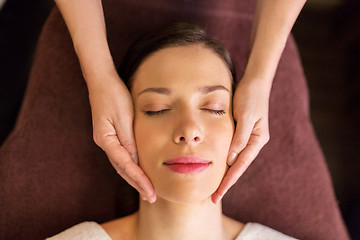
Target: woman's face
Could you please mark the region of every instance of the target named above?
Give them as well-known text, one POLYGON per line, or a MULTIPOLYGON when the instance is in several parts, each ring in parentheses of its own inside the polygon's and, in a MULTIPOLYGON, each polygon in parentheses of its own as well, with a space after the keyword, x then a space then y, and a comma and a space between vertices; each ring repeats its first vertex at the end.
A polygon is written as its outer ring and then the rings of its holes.
POLYGON ((213 51, 203 46, 195 45, 171 47, 160 50, 147 57, 139 67, 134 76, 133 87, 131 91, 134 103, 135 113, 134 128, 140 166, 152 182, 158 197, 175 202, 190 202, 201 201, 209 198, 219 185, 227 168, 226 159, 234 130, 234 124, 232 114, 232 85, 231 74, 225 62, 213 51))

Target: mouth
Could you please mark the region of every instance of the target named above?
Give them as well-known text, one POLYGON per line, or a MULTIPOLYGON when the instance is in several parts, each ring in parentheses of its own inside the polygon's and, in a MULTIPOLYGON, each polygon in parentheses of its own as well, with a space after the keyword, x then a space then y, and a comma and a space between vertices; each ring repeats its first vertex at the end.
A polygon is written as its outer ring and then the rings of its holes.
POLYGON ((211 161, 210 161, 206 159, 195 156, 181 156, 179 157, 173 158, 166 161, 163 164, 171 170, 175 172, 184 174, 199 173, 203 171, 208 168, 211 164, 211 161))

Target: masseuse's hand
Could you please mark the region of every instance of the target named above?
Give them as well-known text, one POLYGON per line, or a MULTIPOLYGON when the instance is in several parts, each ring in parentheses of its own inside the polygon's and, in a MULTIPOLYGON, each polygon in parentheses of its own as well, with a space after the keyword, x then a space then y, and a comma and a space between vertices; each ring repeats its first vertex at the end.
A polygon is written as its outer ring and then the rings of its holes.
POLYGON ((102 81, 91 81, 93 82, 102 82, 95 86, 89 86, 89 95, 92 113, 93 125, 93 135, 95 143, 105 151, 110 161, 117 172, 120 175, 131 185, 137 189, 143 199, 153 203, 156 199, 153 187, 149 179, 137 164, 137 152, 133 132, 133 103, 129 91, 116 73, 113 73, 112 76, 108 77, 102 81))
POLYGON ((269 99, 269 92, 268 88, 263 87, 255 81, 251 79, 242 79, 236 88, 233 99, 233 113, 236 124, 236 129, 229 151, 227 162, 230 167, 217 190, 212 196, 212 201, 215 203, 219 202, 224 195, 228 190, 239 178, 253 161, 263 147, 269 140, 268 113, 269 99))

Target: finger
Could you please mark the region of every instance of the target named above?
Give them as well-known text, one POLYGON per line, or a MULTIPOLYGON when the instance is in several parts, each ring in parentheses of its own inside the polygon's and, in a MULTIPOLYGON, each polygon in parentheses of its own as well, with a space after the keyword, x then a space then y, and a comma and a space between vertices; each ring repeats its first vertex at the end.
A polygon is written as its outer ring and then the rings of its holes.
POLYGON ((249 141, 248 145, 239 155, 233 166, 231 166, 225 175, 216 192, 212 196, 212 201, 215 203, 219 202, 226 193, 237 181, 240 177, 254 160, 260 151, 267 141, 263 136, 256 135, 252 135, 249 141))
POLYGON ((120 175, 132 186, 139 191, 140 195, 145 197, 151 202, 155 202, 156 198, 153 187, 149 179, 145 174, 141 168, 133 161, 129 153, 125 148, 121 146, 118 140, 116 135, 112 136, 108 136, 107 142, 103 148, 111 162, 114 167, 118 173, 120 175))
MULTIPOLYGON (((112 165, 119 175, 125 180, 138 191, 141 196, 143 196, 147 197, 148 195, 148 193, 135 182, 137 181, 135 181, 123 171, 123 169, 118 166, 117 163, 112 160, 111 157, 108 156, 109 159, 112 165)), ((136 172, 136 170, 133 171, 136 172)), ((135 165, 138 167, 136 164, 135 165)), ((130 168, 129 166, 128 168, 130 168)))
POLYGON ((238 154, 247 146, 251 133, 254 127, 255 123, 256 122, 252 121, 240 120, 242 121, 238 121, 236 127, 234 135, 230 146, 228 155, 227 160, 228 165, 230 165, 230 166, 234 163, 237 158, 238 154))
POLYGON ((117 134, 119 140, 122 147, 126 149, 135 163, 131 162, 126 162, 125 165, 122 163, 118 163, 121 174, 120 175, 131 185, 136 189, 137 189, 141 196, 145 196, 148 201, 152 203, 156 201, 156 195, 154 191, 153 187, 149 179, 143 171, 138 165, 138 159, 136 145, 134 136, 133 131, 132 118, 128 118, 128 121, 125 121, 120 124, 118 122, 114 123, 117 134), (146 192, 146 194, 142 194, 142 192, 146 192))
POLYGON ((121 122, 114 122, 116 133, 121 145, 122 146, 128 151, 131 157, 137 165, 138 163, 138 159, 136 145, 133 131, 133 127, 132 118, 130 118, 126 120, 121 122))
MULTIPOLYGON (((114 166, 118 173, 120 175, 132 186, 138 191, 142 199, 148 200, 151 204, 152 203, 156 201, 156 195, 154 192, 153 187, 149 179, 145 174, 141 168, 131 160, 130 160, 122 167, 114 166)), ((111 160, 109 156, 110 162, 111 160)))

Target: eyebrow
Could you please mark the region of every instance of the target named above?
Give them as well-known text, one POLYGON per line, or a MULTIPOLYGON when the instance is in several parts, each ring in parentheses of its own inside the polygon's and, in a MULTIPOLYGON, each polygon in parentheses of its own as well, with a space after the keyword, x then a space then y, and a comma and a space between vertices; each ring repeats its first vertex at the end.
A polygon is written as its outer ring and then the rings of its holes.
POLYGON ((146 89, 145 89, 139 93, 138 92, 138 96, 144 93, 148 92, 152 92, 161 94, 170 95, 171 92, 170 89, 166 88, 148 88, 146 89))
MULTIPOLYGON (((217 90, 224 90, 228 92, 231 92, 227 88, 221 85, 216 85, 212 86, 207 86, 201 87, 197 90, 203 94, 207 94, 217 90)), ((170 95, 171 94, 171 90, 167 88, 148 88, 146 89, 145 89, 139 93, 138 92, 138 96, 144 93, 149 92, 157 93, 166 95, 170 95)))
POLYGON ((225 87, 221 85, 216 85, 212 86, 206 86, 199 88, 199 91, 204 94, 207 94, 216 90, 224 90, 228 92, 230 92, 229 89, 228 89, 225 87))

